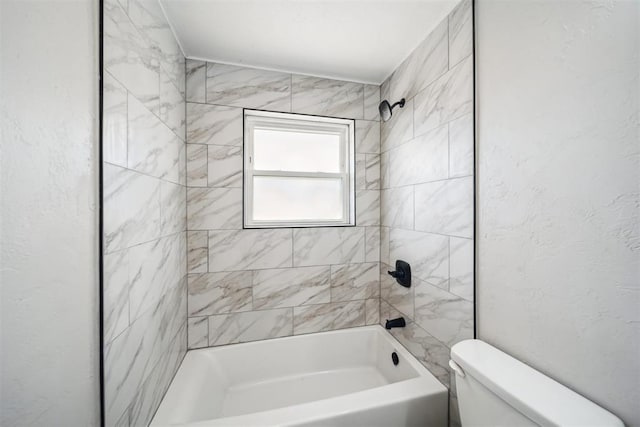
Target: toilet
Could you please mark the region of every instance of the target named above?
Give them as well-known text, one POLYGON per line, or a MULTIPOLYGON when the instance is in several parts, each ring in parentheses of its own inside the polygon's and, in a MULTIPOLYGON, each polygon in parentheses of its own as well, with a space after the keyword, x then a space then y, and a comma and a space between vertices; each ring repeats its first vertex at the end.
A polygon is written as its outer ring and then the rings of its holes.
POLYGON ((482 341, 473 339, 460 342, 452 346, 450 366, 455 373, 455 382, 462 426, 596 426, 624 426, 621 420, 611 413, 559 383, 503 352, 482 341))

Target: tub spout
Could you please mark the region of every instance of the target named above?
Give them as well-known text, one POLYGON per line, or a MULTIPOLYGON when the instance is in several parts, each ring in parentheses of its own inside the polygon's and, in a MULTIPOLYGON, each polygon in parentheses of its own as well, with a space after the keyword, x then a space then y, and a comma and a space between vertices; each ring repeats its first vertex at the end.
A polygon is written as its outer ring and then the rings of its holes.
POLYGON ((405 327, 406 325, 405 319, 402 317, 400 317, 395 319, 387 320, 385 324, 385 328, 388 329, 400 327, 405 327))

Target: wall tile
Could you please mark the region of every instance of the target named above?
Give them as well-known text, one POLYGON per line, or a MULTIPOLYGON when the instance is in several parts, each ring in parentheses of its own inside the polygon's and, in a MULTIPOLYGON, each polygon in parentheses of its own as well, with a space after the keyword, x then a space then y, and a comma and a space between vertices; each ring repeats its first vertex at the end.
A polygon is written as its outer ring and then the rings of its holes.
POLYGON ((108 413, 106 415, 106 424, 111 426, 112 425, 115 427, 130 427, 129 420, 130 413, 131 411, 129 406, 122 415, 120 419, 113 423, 111 417, 112 414, 108 413))
POLYGON ((391 95, 394 103, 402 98, 411 99, 426 86, 448 70, 448 26, 446 18, 440 23, 396 70, 392 75, 391 80, 391 95))
POLYGON ((356 190, 362 190, 366 189, 366 154, 360 153, 355 153, 356 161, 355 170, 356 174, 355 185, 356 190))
POLYGON ((292 267, 292 231, 288 229, 262 229, 258 230, 209 231, 209 271, 231 271, 255 269, 292 267))
POLYGON ((214 346, 267 339, 292 335, 293 331, 292 318, 292 308, 285 308, 283 309, 277 309, 218 315, 209 317, 209 345, 214 346))
POLYGON ((380 155, 374 154, 365 154, 365 165, 366 169, 365 174, 365 188, 369 190, 380 190, 380 155))
POLYGON ((234 188, 189 188, 187 191, 187 222, 188 230, 235 229, 242 229, 242 190, 234 188))
POLYGON ((449 369, 450 385, 449 392, 450 390, 450 397, 453 395, 457 395, 457 389, 455 379, 455 372, 451 369, 449 369))
POLYGON ((450 376, 448 365, 450 346, 459 340, 468 337, 473 328, 472 303, 468 298, 473 298, 473 242, 471 238, 461 238, 456 236, 471 236, 473 232, 473 106, 471 42, 470 21, 470 1, 464 0, 467 4, 457 6, 381 86, 381 98, 393 102, 404 96, 413 101, 381 126, 381 143, 380 174, 381 186, 380 271, 380 322, 403 315, 407 321, 407 327, 394 329, 390 332, 445 385, 449 386, 450 376), (413 274, 413 286, 409 290, 400 286, 386 274, 397 258, 411 263, 413 274), (470 183, 460 184, 467 176, 470 183))
POLYGON ((103 97, 103 161, 125 167, 127 167, 127 90, 114 78, 108 72, 104 72, 103 97))
POLYGON ((206 102, 212 104, 280 111, 291 111, 291 74, 215 63, 207 63, 206 102))
POLYGON ((188 274, 188 316, 203 316, 228 313, 233 312, 248 311, 252 309, 252 272, 248 271, 240 272, 188 274))
POLYGON ((363 226, 380 225, 380 192, 377 190, 356 190, 356 224, 359 226, 363 226))
POLYGON ((473 174, 474 158, 474 154, 473 119, 472 114, 462 116, 458 119, 449 122, 449 177, 453 177, 468 176, 473 174))
MULTIPOLYGON (((251 312, 210 314, 207 333, 210 346, 266 337, 281 336, 280 332, 265 332, 259 328, 261 320, 253 317, 283 309, 313 307, 323 316, 315 326, 306 320, 298 330, 337 328, 376 323, 379 317, 379 247, 380 127, 377 116, 378 86, 367 87, 367 105, 364 85, 320 79, 291 77, 303 90, 291 94, 294 102, 308 103, 302 108, 339 116, 344 114, 357 115, 357 185, 360 190, 358 205, 361 209, 358 221, 372 226, 288 230, 284 229, 224 230, 213 224, 199 224, 202 230, 208 230, 208 265, 201 260, 207 249, 202 248, 202 235, 195 235, 189 267, 202 272, 208 268, 211 274, 233 271, 244 272, 252 271, 253 277, 251 312), (348 302, 331 303, 331 264, 346 264, 338 277, 341 281, 333 287, 339 298, 361 298, 352 305, 348 302), (352 94, 354 89, 359 101, 351 106, 349 101, 327 106, 322 101, 332 89, 352 94), (374 269, 365 269, 364 275, 346 274, 359 266, 351 263, 364 263, 366 259, 374 269), (334 319, 342 308, 350 311, 350 316, 334 319), (224 329, 227 325, 233 325, 230 332, 214 331, 216 325, 224 329), (365 104, 372 120, 363 121, 365 104), (247 335, 241 330, 245 324, 253 331, 247 335)), ((187 143, 198 148, 189 148, 189 180, 192 187, 203 186, 205 178, 209 189, 242 189, 242 108, 264 108, 251 103, 258 98, 264 100, 273 95, 260 89, 251 91, 239 76, 246 71, 260 82, 272 72, 229 67, 226 76, 219 64, 207 64, 208 74, 205 84, 199 85, 207 89, 206 103, 219 105, 188 104, 187 143), (203 145, 207 145, 206 171, 201 157, 203 145), (225 130, 236 120, 238 133, 225 130), (219 84, 212 99, 212 78, 219 84), (235 119, 230 118, 234 111, 238 112, 235 119), (223 142, 214 138, 228 138, 223 142)), ((211 203, 206 203, 205 188, 189 188, 189 230, 193 228, 193 216, 203 218, 211 216, 203 211, 215 208, 217 197, 210 197, 211 203), (203 208, 202 213, 193 215, 194 204, 203 208), (194 199, 202 199, 201 203, 194 203, 194 199)), ((190 297, 190 310, 202 301, 209 300, 193 293, 190 297)), ((282 106, 268 109, 289 111, 290 105, 282 106)), ((201 69, 194 66, 193 79, 197 79, 201 69)), ((188 82, 186 91, 197 99, 199 92, 192 93, 188 82)), ((199 312, 191 314, 201 317, 206 314, 199 312)))
POLYGON ((461 340, 473 338, 473 303, 472 303, 423 281, 416 280, 415 287, 415 322, 436 338, 450 347, 461 340))
POLYGON ((163 71, 160 78, 160 118, 183 142, 185 139, 185 121, 186 121, 183 95, 170 78, 163 71))
POLYGON ((390 236, 390 259, 392 263, 399 259, 406 261, 411 265, 412 271, 412 277, 429 282, 437 286, 445 288, 448 286, 449 272, 449 240, 447 236, 397 229, 391 229, 390 236))
POLYGON ((149 373, 144 381, 140 386, 135 395, 129 410, 129 415, 132 426, 148 425, 152 419, 173 378, 173 374, 178 368, 186 352, 187 329, 185 324, 171 341, 167 343, 167 348, 161 355, 160 359, 149 373))
POLYGON ((187 269, 188 273, 198 273, 207 272, 208 268, 208 231, 187 231, 187 256, 188 264, 187 269))
POLYGON ((128 250, 123 250, 104 255, 104 288, 103 292, 104 304, 104 342, 109 343, 129 326, 129 290, 130 288, 128 250))
POLYGON ((365 300, 365 325, 377 325, 380 321, 380 302, 379 298, 374 298, 365 300))
POLYGON ((390 151, 390 183, 391 187, 422 183, 432 181, 446 179, 448 175, 449 154, 448 149, 448 127, 444 125, 399 146, 390 151))
POLYGON ((337 228, 317 228, 293 229, 293 260, 294 266, 307 266, 316 265, 339 264, 357 262, 364 262, 364 228, 360 227, 345 227, 337 228))
POLYGON ((254 309, 290 307, 304 305, 326 303, 330 302, 330 266, 321 266, 319 267, 309 267, 278 269, 258 270, 253 273, 253 293, 254 309))
POLYGON ((473 302, 474 298, 473 280, 474 264, 474 247, 473 240, 453 237, 450 237, 450 276, 449 291, 454 294, 463 298, 468 301, 473 302))
POLYGON ((380 227, 376 226, 365 227, 365 262, 380 262, 380 241, 381 237, 380 232, 380 227))
POLYGON ((105 2, 104 9, 104 44, 109 47, 104 50, 104 68, 150 110, 155 113, 159 114, 159 63, 153 56, 151 48, 134 27, 126 14, 116 2, 105 2))
POLYGON ((389 76, 383 82, 380 87, 380 101, 387 100, 389 101, 391 96, 391 76, 389 76))
POLYGON ((356 301, 333 303, 305 306, 294 307, 294 334, 301 334, 319 332, 365 325, 365 301, 356 301))
MULTIPOLYGON (((390 331, 393 336, 406 348, 441 382, 447 387, 449 383, 449 373, 448 362, 450 358, 450 349, 417 325, 415 322, 409 321, 406 327, 402 328, 395 328, 390 331)), ((383 301, 381 303, 381 324, 386 319, 398 317, 401 314, 395 310, 383 301)))
POLYGON ((185 143, 181 143, 180 149, 178 153, 178 171, 179 175, 177 184, 178 183, 186 187, 186 145, 185 143))
POLYGON ((381 189, 387 189, 391 187, 390 176, 391 171, 390 164, 390 157, 391 151, 386 151, 381 154, 380 159, 381 189))
POLYGON ((464 115, 472 113, 473 107, 473 77, 472 58, 468 57, 414 97, 414 123, 415 135, 419 135, 464 115))
POLYGON ((380 242, 380 262, 390 265, 391 264, 389 256, 390 254, 390 227, 380 227, 381 231, 380 242))
POLYGON ((228 146, 208 145, 208 187, 228 187, 242 188, 243 158, 243 152, 242 147, 228 146))
POLYGON ((357 153, 380 153, 380 123, 376 121, 356 120, 355 134, 356 140, 355 148, 357 153))
POLYGON ((187 265, 185 187, 186 180, 185 119, 185 60, 157 1, 136 0, 124 1, 109 0, 104 4, 105 138, 104 162, 105 304, 106 347, 105 352, 106 377, 105 381, 106 425, 148 425, 185 353, 187 345, 186 269, 187 265))
POLYGON ((159 64, 164 71, 169 75, 181 92, 184 92, 184 70, 185 60, 180 48, 174 37, 171 29, 165 17, 159 2, 146 0, 128 0, 128 14, 134 25, 145 40, 150 48, 150 53, 159 64))
POLYGON ((156 238, 160 233, 161 222, 160 213, 160 181, 145 175, 105 163, 104 168, 104 217, 105 251, 110 252, 132 246, 156 238))
POLYGON ((187 103, 187 143, 242 146, 243 126, 243 114, 241 108, 189 103, 187 103))
POLYGON ((362 264, 331 265, 331 302, 359 300, 379 297, 379 268, 377 263, 366 263, 362 264))
MULTIPOLYGON (((458 398, 453 394, 449 394, 449 425, 452 427, 461 427, 461 421, 459 411, 458 398)), ((451 385, 455 384, 455 379, 452 379, 451 385)))
POLYGON ((414 286, 408 288, 404 287, 397 283, 398 282, 387 273, 391 271, 395 270, 395 258, 392 265, 380 264, 380 276, 381 298, 389 304, 396 310, 411 319, 414 317, 414 286))
POLYGON ((449 67, 451 68, 458 63, 464 58, 472 53, 473 47, 472 11, 471 0, 461 0, 450 14, 449 19, 449 67))
POLYGON ((364 84, 293 74, 292 79, 292 112, 337 117, 360 119, 364 117, 364 84))
POLYGON ((198 60, 186 59, 186 100, 189 102, 206 103, 206 63, 198 60))
POLYGON ((133 96, 129 95, 128 102, 128 167, 139 172, 178 183, 180 182, 181 152, 184 148, 183 143, 161 120, 149 111, 133 96))
MULTIPOLYGON (((183 285, 179 285, 163 296, 152 309, 147 310, 144 314, 114 340, 105 346, 105 365, 109 367, 105 376, 105 392, 107 425, 119 419, 132 402, 153 369, 175 342, 174 338, 186 322, 186 291, 183 285)), ((171 374, 176 371, 167 370, 171 374)))
POLYGON ((161 234, 164 236, 186 230, 186 188, 182 185, 169 182, 161 181, 160 186, 161 234))
POLYGON ((413 229, 414 221, 414 205, 413 194, 414 190, 412 186, 382 190, 381 193, 381 223, 383 226, 407 229, 413 229))
POLYGON ((393 110, 393 116, 387 121, 381 123, 381 149, 383 152, 398 146, 404 142, 411 140, 414 136, 414 99, 407 100, 403 108, 397 107, 393 110))
POLYGON ((187 185, 190 187, 207 187, 208 183, 208 146, 199 144, 186 144, 187 162, 186 166, 187 170, 187 185))
POLYGON ((207 316, 203 317, 192 317, 188 318, 188 349, 195 349, 209 346, 208 345, 208 325, 209 321, 207 316))
POLYGON ((380 86, 374 85, 364 85, 364 120, 371 120, 378 121, 380 120, 378 107, 380 102, 380 86))
POLYGON ((463 237, 473 238, 473 177, 466 177, 418 185, 415 188, 415 202, 416 216, 415 229, 417 230, 463 237))
POLYGON ((178 233, 146 243, 128 248, 130 286, 129 295, 130 322, 140 317, 148 310, 154 307, 167 293, 171 292, 186 274, 186 238, 185 233, 178 233))

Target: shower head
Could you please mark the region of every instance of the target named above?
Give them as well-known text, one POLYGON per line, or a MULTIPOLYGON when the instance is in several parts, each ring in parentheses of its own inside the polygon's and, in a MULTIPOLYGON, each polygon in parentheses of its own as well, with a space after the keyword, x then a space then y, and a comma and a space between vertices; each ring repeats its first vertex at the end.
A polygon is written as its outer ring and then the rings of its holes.
POLYGON ((401 108, 403 108, 405 104, 405 97, 400 100, 392 105, 386 100, 383 100, 379 105, 379 109, 380 115, 383 121, 384 122, 388 121, 392 116, 392 112, 395 107, 398 106, 401 108))

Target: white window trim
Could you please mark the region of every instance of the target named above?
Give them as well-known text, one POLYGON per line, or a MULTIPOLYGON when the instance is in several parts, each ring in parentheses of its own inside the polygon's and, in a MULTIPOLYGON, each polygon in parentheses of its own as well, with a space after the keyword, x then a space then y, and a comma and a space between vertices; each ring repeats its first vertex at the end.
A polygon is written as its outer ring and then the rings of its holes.
POLYGON ((244 183, 243 194, 244 228, 282 228, 355 226, 355 121, 351 119, 345 119, 296 114, 244 109, 244 150, 244 183), (256 221, 252 219, 253 205, 253 176, 302 177, 319 178, 323 177, 338 178, 342 179, 343 205, 343 217, 339 220, 308 220, 256 221), (263 127, 272 127, 279 129, 278 124, 285 125, 290 129, 310 130, 325 131, 332 128, 341 130, 341 167, 345 169, 338 173, 302 172, 274 171, 254 170, 253 165, 253 131, 256 125, 263 127))

